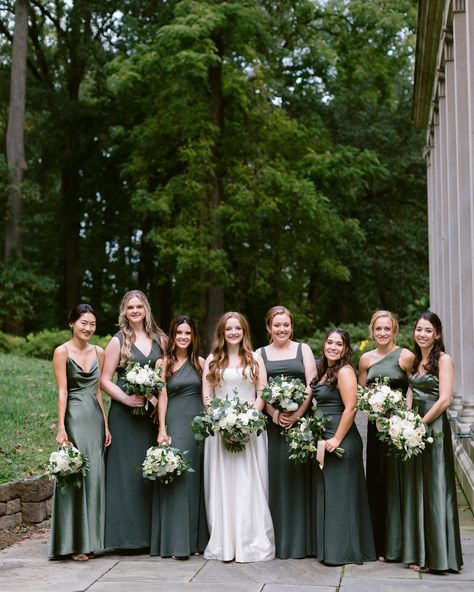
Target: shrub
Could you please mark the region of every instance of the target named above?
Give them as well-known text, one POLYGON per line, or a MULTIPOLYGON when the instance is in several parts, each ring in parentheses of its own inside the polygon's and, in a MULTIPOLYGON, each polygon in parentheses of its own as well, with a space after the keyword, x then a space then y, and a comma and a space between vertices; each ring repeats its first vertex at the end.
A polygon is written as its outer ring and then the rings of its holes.
MULTIPOLYGON (((49 360, 53 357, 54 349, 71 338, 71 334, 69 330, 49 329, 45 329, 35 334, 31 333, 24 338, 20 338, 20 340, 13 348, 7 351, 15 354, 49 360)), ((101 337, 94 335, 90 342, 104 348, 110 339, 110 336, 101 337)), ((13 336, 7 336, 9 339, 13 336)), ((1 339, 0 341, 0 349, 1 347, 1 339)))
POLYGON ((21 346, 21 345, 25 340, 25 338, 19 336, 7 334, 0 331, 0 353, 8 353, 12 352, 21 346))

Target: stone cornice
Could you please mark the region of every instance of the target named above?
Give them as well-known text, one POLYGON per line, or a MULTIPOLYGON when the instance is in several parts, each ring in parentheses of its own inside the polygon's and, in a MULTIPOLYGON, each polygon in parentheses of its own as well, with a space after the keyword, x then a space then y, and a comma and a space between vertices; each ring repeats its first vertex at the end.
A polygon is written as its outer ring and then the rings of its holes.
POLYGON ((429 122, 430 108, 435 83, 438 51, 442 32, 443 15, 445 4, 445 0, 419 0, 418 13, 418 29, 417 33, 414 90, 412 112, 413 120, 418 127, 426 128, 429 122))

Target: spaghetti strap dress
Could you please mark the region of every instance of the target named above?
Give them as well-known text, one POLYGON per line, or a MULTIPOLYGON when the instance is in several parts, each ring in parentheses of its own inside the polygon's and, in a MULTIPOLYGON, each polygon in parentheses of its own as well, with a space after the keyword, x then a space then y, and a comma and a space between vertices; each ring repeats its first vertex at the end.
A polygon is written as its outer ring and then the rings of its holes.
POLYGON ((80 489, 68 484, 61 489, 55 488, 52 510, 49 549, 49 558, 72 554, 98 553, 104 550, 105 489, 104 484, 105 425, 102 411, 97 400, 97 387, 100 377, 98 358, 94 361, 90 370, 85 372, 72 358, 68 357, 66 363, 68 397, 65 418, 65 428, 69 439, 80 452, 87 455, 90 469, 83 478, 80 489))
MULTIPOLYGON (((341 459, 336 454, 326 452, 322 470, 316 462, 313 463, 313 491, 316 514, 315 526, 316 536, 317 558, 329 565, 358 564, 376 559, 362 458, 363 443, 355 423, 353 423, 339 446, 345 450, 341 459)), ((325 426, 324 439, 331 439, 336 433, 344 407, 338 388, 324 383, 317 383, 312 389, 319 411, 330 420, 325 426)))
MULTIPOLYGON (((221 435, 216 435, 206 438, 204 456, 204 488, 210 540, 204 552, 204 558, 224 561, 249 562, 267 561, 275 558, 274 533, 268 502, 267 434, 264 432, 259 435, 252 433, 243 451, 234 453, 226 449, 221 435)), ((214 396, 223 399, 237 397, 242 401, 254 402, 256 395, 255 384, 248 381, 249 370, 245 378, 240 368, 226 368, 223 372, 221 382, 215 389, 214 396)))
POLYGON ((167 431, 172 440, 171 446, 188 452, 185 457, 189 462, 194 472, 187 472, 178 477, 170 485, 160 485, 154 482, 150 555, 186 557, 198 552, 202 554, 208 541, 208 531, 204 500, 203 481, 203 446, 198 444, 191 429, 191 421, 202 411, 201 396, 202 380, 188 359, 167 381, 168 404, 166 417, 167 431))
MULTIPOLYGON (((312 554, 311 547, 312 534, 311 529, 311 497, 310 486, 311 480, 310 463, 299 463, 289 460, 289 444, 281 433, 284 429, 272 422, 271 417, 267 425, 268 443, 269 491, 269 504, 275 532, 276 557, 281 559, 296 558, 302 558, 312 554)), ((265 347, 260 349, 269 379, 284 376, 290 379, 298 378, 306 382, 301 343, 299 342, 295 358, 280 360, 268 360, 265 347)))
MULTIPOLYGON (((447 416, 444 411, 431 425, 434 433, 441 434, 422 453, 407 460, 404 467, 403 534, 402 562, 410 564, 412 563, 435 570, 444 571, 450 570, 458 572, 463 564, 460 536, 452 439, 452 433, 447 416)), ((423 375, 416 374, 409 377, 409 385, 413 393, 413 407, 423 417, 439 399, 439 382, 437 376, 427 373, 423 375)))
MULTIPOLYGON (((156 444, 157 429, 150 416, 154 406, 150 405, 145 415, 132 415, 132 408, 112 399, 109 414, 109 429, 112 435, 112 442, 107 451, 106 460, 106 519, 105 544, 108 549, 145 549, 150 547, 152 494, 152 483, 143 478, 141 468, 148 448, 156 444)), ((150 352, 147 356, 133 344, 131 350, 133 362, 137 362, 142 366, 149 365, 153 368, 157 360, 162 357, 162 351, 158 343, 153 340, 150 352)), ((125 367, 117 367, 117 385, 122 388, 125 381, 125 367)), ((122 333, 118 332, 115 336, 122 344, 122 333)))
MULTIPOLYGON (((399 457, 388 455, 388 446, 377 438, 377 431, 374 423, 368 422, 367 434, 366 465, 366 475, 369 500, 377 557, 381 556, 390 561, 401 561, 402 533, 402 488, 404 464, 399 457)), ((368 368, 366 382, 368 386, 377 380, 388 376, 390 387, 395 390, 401 390, 404 396, 408 388, 408 378, 406 372, 399 366, 399 360, 402 348, 399 347, 368 368)))

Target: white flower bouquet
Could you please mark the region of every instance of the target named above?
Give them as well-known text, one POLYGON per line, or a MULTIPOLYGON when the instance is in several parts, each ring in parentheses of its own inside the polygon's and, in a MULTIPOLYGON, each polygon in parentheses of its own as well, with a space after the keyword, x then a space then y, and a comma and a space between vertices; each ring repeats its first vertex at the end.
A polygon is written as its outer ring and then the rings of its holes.
POLYGON ((259 435, 265 429, 266 419, 263 413, 253 407, 252 403, 245 401, 241 401, 237 398, 227 399, 214 398, 208 407, 204 409, 201 415, 195 417, 192 422, 192 430, 197 441, 202 442, 206 437, 220 434, 223 439, 226 449, 235 453, 244 450, 251 434, 255 432, 259 435))
POLYGON ((183 457, 188 451, 183 452, 178 449, 165 444, 150 447, 147 451, 145 459, 142 465, 143 477, 152 481, 158 480, 161 485, 169 485, 176 477, 181 475, 186 472, 194 472, 188 460, 183 457))
POLYGON ((356 409, 361 411, 367 416, 370 421, 376 421, 382 417, 387 417, 402 410, 406 409, 405 401, 401 391, 391 389, 388 383, 389 379, 385 377, 382 379, 378 379, 372 384, 364 387, 358 386, 358 395, 356 409))
POLYGON ((59 450, 52 452, 50 455, 47 467, 47 474, 50 479, 56 480, 57 486, 61 489, 67 485, 71 485, 75 487, 80 488, 82 484, 82 479, 86 474, 89 468, 88 459, 86 455, 82 453, 75 447, 71 445, 64 444, 59 450))
MULTIPOLYGON (((304 463, 317 454, 318 448, 318 441, 322 441, 325 430, 325 425, 329 422, 329 418, 324 416, 317 408, 316 404, 313 401, 313 414, 304 416, 292 427, 284 432, 286 439, 289 443, 289 459, 298 462, 304 463)), ((339 447, 334 452, 340 459, 344 453, 344 449, 339 447)))
POLYGON ((377 422, 378 436, 380 440, 387 443, 390 452, 401 457, 403 461, 421 453, 425 448, 427 444, 432 444, 434 440, 431 427, 424 424, 420 415, 408 409, 398 412, 387 418, 379 418, 377 422))
POLYGON ((276 409, 282 412, 292 413, 298 409, 305 399, 307 395, 306 386, 300 379, 296 378, 290 379, 281 376, 279 377, 271 378, 265 387, 263 388, 261 398, 270 404, 276 409))
POLYGON ((153 369, 148 365, 142 366, 137 362, 130 362, 125 369, 125 382, 122 388, 128 394, 142 395, 146 397, 146 403, 144 407, 136 407, 132 409, 131 413, 135 415, 144 415, 148 410, 148 404, 150 401, 155 407, 158 401, 156 396, 166 384, 161 378, 161 374, 160 370, 153 369))

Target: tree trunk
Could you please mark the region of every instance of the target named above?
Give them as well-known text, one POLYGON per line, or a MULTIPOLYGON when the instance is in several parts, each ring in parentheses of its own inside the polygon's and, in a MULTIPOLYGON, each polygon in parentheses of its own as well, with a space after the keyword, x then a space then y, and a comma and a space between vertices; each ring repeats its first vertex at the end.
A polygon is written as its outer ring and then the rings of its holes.
MULTIPOLYGON (((215 210, 223 202, 224 196, 222 144, 224 131, 224 104, 222 86, 222 71, 223 47, 222 36, 214 38, 220 62, 209 67, 209 84, 210 88, 213 122, 218 131, 214 149, 214 172, 210 202, 210 210, 215 210)), ((207 310, 204 335, 204 345, 209 347, 212 341, 216 324, 218 320, 224 311, 224 286, 211 283, 207 290, 207 310)), ((214 223, 211 250, 219 250, 223 248, 222 230, 216 220, 214 223)))
POLYGON ((10 100, 7 134, 7 159, 9 170, 9 183, 7 209, 5 224, 5 260, 7 261, 14 256, 22 257, 21 222, 22 200, 22 185, 26 163, 24 149, 24 132, 26 89, 26 74, 28 39, 28 18, 29 4, 28 0, 17 0, 15 8, 15 24, 12 54, 10 100))

